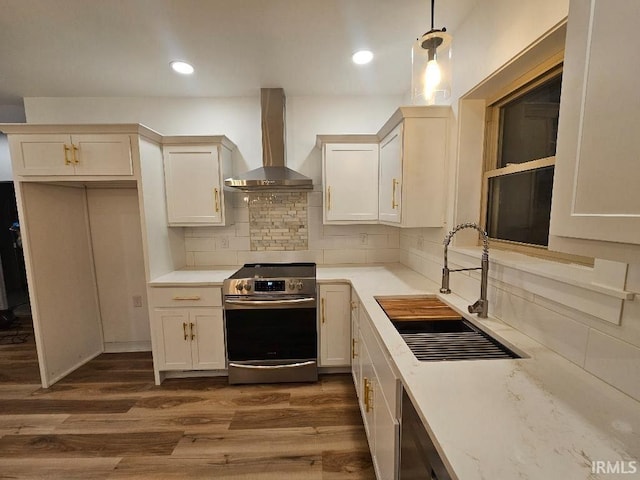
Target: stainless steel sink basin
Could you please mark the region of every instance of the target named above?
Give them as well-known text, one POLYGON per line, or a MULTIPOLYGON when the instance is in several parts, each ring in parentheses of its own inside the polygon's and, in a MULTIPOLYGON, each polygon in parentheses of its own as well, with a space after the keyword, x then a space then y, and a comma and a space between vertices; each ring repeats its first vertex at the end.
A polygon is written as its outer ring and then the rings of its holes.
POLYGON ((456 320, 431 320, 391 321, 416 357, 420 361, 443 361, 466 360, 495 359, 512 359, 521 357, 504 345, 465 319, 456 320))

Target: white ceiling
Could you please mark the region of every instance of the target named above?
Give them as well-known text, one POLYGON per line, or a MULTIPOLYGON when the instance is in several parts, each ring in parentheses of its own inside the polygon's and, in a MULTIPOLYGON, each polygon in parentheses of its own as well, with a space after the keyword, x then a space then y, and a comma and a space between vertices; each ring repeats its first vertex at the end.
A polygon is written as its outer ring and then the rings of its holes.
MULTIPOLYGON (((320 95, 405 94, 410 88, 410 53, 412 42, 430 27, 430 0, 0 0, 0 104, 20 104, 22 97, 55 96, 237 96, 256 95, 260 87, 282 87, 288 95, 320 95), (169 69, 169 62, 176 59, 187 60, 195 66, 197 72, 189 77, 178 76, 169 69), (376 56, 369 66, 355 66, 350 59, 351 53, 362 48, 372 49, 376 56)), ((479 0, 438 0, 436 4, 436 27, 445 26, 455 36, 455 29, 479 0)))

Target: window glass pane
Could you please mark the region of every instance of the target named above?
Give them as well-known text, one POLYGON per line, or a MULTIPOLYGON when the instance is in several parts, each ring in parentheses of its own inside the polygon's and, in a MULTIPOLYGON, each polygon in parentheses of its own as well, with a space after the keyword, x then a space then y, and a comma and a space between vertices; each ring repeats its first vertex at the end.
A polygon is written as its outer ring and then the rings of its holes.
POLYGON ((561 75, 501 107, 500 112, 501 131, 500 135, 501 139, 499 150, 498 167, 504 167, 510 164, 517 164, 533 160, 554 156, 556 151, 556 143, 561 84, 561 75))
POLYGON ((487 231, 490 237, 500 239, 543 246, 548 246, 550 214, 554 167, 550 166, 533 170, 489 178, 489 200, 487 212, 487 231))

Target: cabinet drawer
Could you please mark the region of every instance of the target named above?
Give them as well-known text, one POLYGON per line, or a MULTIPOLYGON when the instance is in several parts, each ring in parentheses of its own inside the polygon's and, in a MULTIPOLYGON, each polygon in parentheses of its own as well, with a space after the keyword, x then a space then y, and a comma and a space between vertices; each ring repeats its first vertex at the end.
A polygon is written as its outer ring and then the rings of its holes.
POLYGON ((154 307, 186 307, 209 306, 222 306, 222 296, 220 287, 154 287, 150 289, 151 291, 151 301, 154 307))

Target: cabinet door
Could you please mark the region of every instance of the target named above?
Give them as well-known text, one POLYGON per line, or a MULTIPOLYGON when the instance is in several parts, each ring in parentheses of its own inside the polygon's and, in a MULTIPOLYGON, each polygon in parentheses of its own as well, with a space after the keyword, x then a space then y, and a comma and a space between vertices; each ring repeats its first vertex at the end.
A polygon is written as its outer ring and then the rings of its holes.
POLYGON ((384 398, 379 382, 375 381, 373 385, 373 396, 372 405, 374 422, 375 442, 375 448, 372 455, 375 470, 379 479, 385 479, 394 480, 398 478, 398 448, 400 440, 400 433, 399 422, 392 413, 384 398))
POLYGON ((133 175, 130 142, 129 135, 91 134, 68 135, 64 134, 39 134, 37 135, 11 135, 12 155, 14 163, 14 174, 19 175, 83 175, 87 176, 100 175, 133 175))
POLYGON ((111 175, 120 176, 133 174, 130 141, 129 135, 121 134, 78 134, 71 137, 73 150, 72 154, 76 175, 90 176, 95 175, 111 175))
POLYGON ((374 390, 375 374, 369 352, 366 344, 360 335, 359 344, 359 349, 361 372, 361 394, 359 402, 366 434, 371 452, 373 457, 375 450, 375 427, 373 413, 374 403, 375 399, 373 398, 374 390))
POLYGON ((379 220, 385 222, 396 223, 400 223, 401 219, 402 197, 401 191, 402 185, 402 139, 403 133, 402 124, 400 124, 388 135, 383 139, 380 145, 379 188, 379 220))
POLYGON ((637 80, 640 76, 640 59, 637 54, 637 26, 640 21, 640 11, 637 0, 619 0, 612 2, 601 0, 571 0, 569 12, 558 131, 549 244, 550 249, 635 263, 640 261, 640 190, 637 183, 640 176, 640 137, 637 133, 638 117, 637 80), (612 61, 616 63, 612 75, 612 61))
POLYGON ((212 370, 225 368, 225 348, 224 339, 223 316, 222 309, 194 309, 190 311, 189 322, 189 333, 192 344, 192 359, 193 369, 199 369, 212 370))
POLYGON ((159 364, 159 370, 187 370, 191 369, 192 365, 191 342, 189 328, 189 311, 178 309, 154 310, 155 323, 155 330, 157 349, 157 360, 159 364))
POLYGON ((172 225, 218 225, 223 224, 223 191, 221 185, 221 179, 219 155, 219 147, 215 145, 207 146, 168 146, 164 148, 164 159, 168 223, 172 225))
POLYGON ((359 300, 352 289, 351 298, 351 337, 352 335, 351 344, 351 369, 357 396, 360 398, 362 389, 361 384, 361 363, 359 351, 360 349, 359 340, 359 322, 358 317, 360 305, 359 300))
POLYGON ((27 135, 9 135, 9 141, 14 174, 23 176, 36 175, 73 175, 74 169, 70 136, 66 134, 32 134, 27 135))
POLYGON ((323 173, 324 195, 324 223, 356 223, 360 222, 371 223, 377 221, 378 215, 378 144, 326 144, 324 151, 323 173))
POLYGON ((351 362, 351 324, 350 301, 350 286, 345 284, 320 285, 320 340, 320 353, 319 366, 348 366, 351 362))

